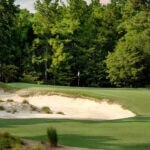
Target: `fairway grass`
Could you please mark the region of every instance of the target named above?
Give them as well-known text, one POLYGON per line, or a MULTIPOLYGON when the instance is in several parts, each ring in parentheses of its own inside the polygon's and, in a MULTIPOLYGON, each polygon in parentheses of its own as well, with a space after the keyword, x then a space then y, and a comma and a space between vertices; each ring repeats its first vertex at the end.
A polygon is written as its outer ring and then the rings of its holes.
POLYGON ((150 146, 150 118, 146 117, 137 117, 128 119, 112 121, 87 121, 71 120, 37 119, 18 119, 13 120, 5 119, 0 119, 0 128, 2 131, 6 131, 18 136, 28 139, 37 140, 41 141, 42 140, 46 140, 46 129, 49 127, 54 127, 57 129, 59 136, 59 143, 70 146, 81 147, 114 150, 149 150, 150 146))
POLYGON ((7 119, 0 119, 0 131, 6 131, 18 136, 29 139, 37 140, 41 141, 46 139, 46 131, 47 127, 54 127, 58 130, 60 144, 68 145, 69 146, 82 147, 113 150, 150 150, 150 90, 145 88, 140 88, 136 89, 132 88, 84 88, 57 86, 37 85, 33 84, 15 83, 7 84, 2 88, 9 89, 37 90, 44 92, 50 92, 63 93, 71 95, 84 96, 99 99, 106 98, 110 100, 120 104, 129 109, 137 114, 137 117, 126 119, 110 121, 87 121, 75 120, 71 120, 39 119, 13 119, 15 120, 7 119))

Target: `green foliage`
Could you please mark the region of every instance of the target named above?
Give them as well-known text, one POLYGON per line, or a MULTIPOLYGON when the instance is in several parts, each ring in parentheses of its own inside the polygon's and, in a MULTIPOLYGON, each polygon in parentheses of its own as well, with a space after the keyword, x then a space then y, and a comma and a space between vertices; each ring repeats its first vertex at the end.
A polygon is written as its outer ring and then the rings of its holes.
POLYGON ((133 47, 133 40, 125 42, 121 40, 117 47, 115 52, 109 54, 106 61, 107 66, 108 70, 108 77, 112 83, 113 83, 118 86, 127 86, 134 85, 134 83, 138 82, 142 76, 143 74, 144 66, 142 62, 143 62, 143 57, 137 49, 137 47, 133 47), (132 45, 131 43, 132 41, 132 45))
POLYGON ((145 84, 145 83, 149 84, 149 70, 150 64, 149 60, 150 56, 149 50, 150 46, 149 43, 150 39, 149 34, 148 35, 150 26, 148 18, 149 14, 146 7, 146 1, 144 1, 128 0, 126 4, 125 11, 122 12, 123 16, 123 20, 118 27, 118 31, 120 35, 123 31, 125 33, 120 39, 117 43, 116 47, 114 52, 109 54, 106 61, 107 67, 108 77, 112 83, 118 86, 140 86, 145 84))
POLYGON ((52 128, 47 128, 47 136, 49 141, 51 145, 51 147, 57 147, 58 141, 57 133, 56 129, 51 127, 52 128))
POLYGON ((17 70, 18 72, 18 67, 17 67, 13 65, 3 65, 1 66, 0 67, 0 76, 2 80, 3 81, 8 82, 13 81, 17 79, 17 73, 18 75, 17 70))
POLYGON ((14 4, 14 0, 4 0, 0 2, 0 64, 0 81, 7 82, 20 81, 30 83, 43 83, 56 85, 79 86, 130 86, 144 86, 149 84, 150 53, 149 48, 149 43, 150 39, 149 32, 150 25, 149 20, 150 13, 149 12, 150 4, 149 0, 111 0, 111 3, 106 6, 100 4, 99 0, 92 0, 90 4, 88 4, 83 0, 69 0, 67 6, 58 0, 42 0, 44 1, 37 0, 35 3, 36 13, 32 14, 25 9, 21 10, 16 6, 14 4), (119 73, 120 69, 116 69, 119 81, 115 81, 115 77, 111 78, 110 75, 114 67, 108 59, 119 57, 120 54, 120 59, 125 55, 128 61, 133 57, 128 55, 134 55, 133 58, 142 59, 143 67, 137 65, 130 64, 126 61, 120 60, 116 62, 115 67, 120 68, 120 63, 128 67, 119 73), (127 78, 134 78, 128 82, 127 78), (140 85, 135 84, 137 81, 141 83, 140 85))
POLYGON ((2 150, 7 149, 5 150, 9 149, 13 149, 17 143, 18 146, 19 145, 21 144, 21 140, 18 138, 13 136, 6 132, 0 132, 0 150, 2 150))
POLYGON ((24 76, 20 78, 21 83, 22 82, 31 83, 36 83, 38 79, 38 76, 34 76, 33 74, 28 74, 24 73, 23 75, 24 76))
MULTIPOLYGON (((13 38, 16 36, 14 36, 15 32, 15 15, 17 12, 17 8, 14 4, 14 0, 8 0, 10 1, 5 0, 1 0, 0 3, 0 37, 0 74, 8 65, 7 71, 5 72, 6 74, 8 70, 8 75, 13 75, 10 71, 9 73, 9 68, 13 68, 11 67, 16 65, 12 65, 14 60, 14 52, 16 55, 14 44, 15 43, 13 38)), ((3 77, 1 80, 2 81, 7 81, 7 79, 5 79, 4 76, 3 77), (2 80, 3 79, 4 78, 4 80, 2 80)))

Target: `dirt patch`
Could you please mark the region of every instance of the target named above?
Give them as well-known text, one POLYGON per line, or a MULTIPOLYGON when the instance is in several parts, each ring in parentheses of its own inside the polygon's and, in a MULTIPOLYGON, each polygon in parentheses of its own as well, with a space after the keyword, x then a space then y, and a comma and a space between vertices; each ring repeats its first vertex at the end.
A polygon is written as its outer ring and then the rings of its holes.
POLYGON ((24 150, 36 148, 40 148, 42 150, 97 150, 95 149, 81 148, 77 147, 73 147, 61 145, 57 145, 59 146, 56 148, 50 148, 50 144, 47 142, 41 142, 30 140, 22 139, 24 140, 22 140, 24 144, 23 148, 24 150))

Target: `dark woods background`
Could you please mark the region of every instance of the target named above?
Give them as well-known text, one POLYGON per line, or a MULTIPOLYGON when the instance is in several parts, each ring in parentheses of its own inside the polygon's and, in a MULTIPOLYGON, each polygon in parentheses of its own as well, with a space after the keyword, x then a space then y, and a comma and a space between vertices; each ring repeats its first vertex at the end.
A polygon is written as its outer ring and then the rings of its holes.
POLYGON ((26 10, 20 10, 19 7, 14 5, 14 0, 0 0, 0 81, 5 82, 13 82, 17 81, 33 83, 40 83, 74 86, 95 86, 106 87, 110 86, 127 87, 133 87, 146 86, 150 84, 150 4, 150 0, 113 0, 109 5, 101 5, 98 0, 92 0, 91 4, 87 5, 86 1, 80 0, 69 0, 69 4, 67 6, 62 3, 61 4, 56 0, 52 2, 51 0, 37 0, 35 7, 37 11, 33 14, 26 10))

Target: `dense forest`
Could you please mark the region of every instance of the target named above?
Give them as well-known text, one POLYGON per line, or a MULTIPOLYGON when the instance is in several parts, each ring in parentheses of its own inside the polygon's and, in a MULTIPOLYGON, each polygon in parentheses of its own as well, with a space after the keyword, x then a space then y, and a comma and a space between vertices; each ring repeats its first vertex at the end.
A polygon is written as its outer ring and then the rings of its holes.
POLYGON ((15 81, 43 84, 78 86, 89 86, 110 87, 114 86, 119 87, 135 87, 146 86, 150 84, 150 0, 112 0, 110 4, 106 5, 100 4, 99 0, 92 0, 90 4, 88 4, 83 0, 68 0, 68 5, 64 4, 58 0, 37 0, 35 4, 36 13, 32 14, 28 10, 24 9, 21 10, 18 6, 14 4, 14 0, 0 0, 0 82, 17 82, 15 81))

